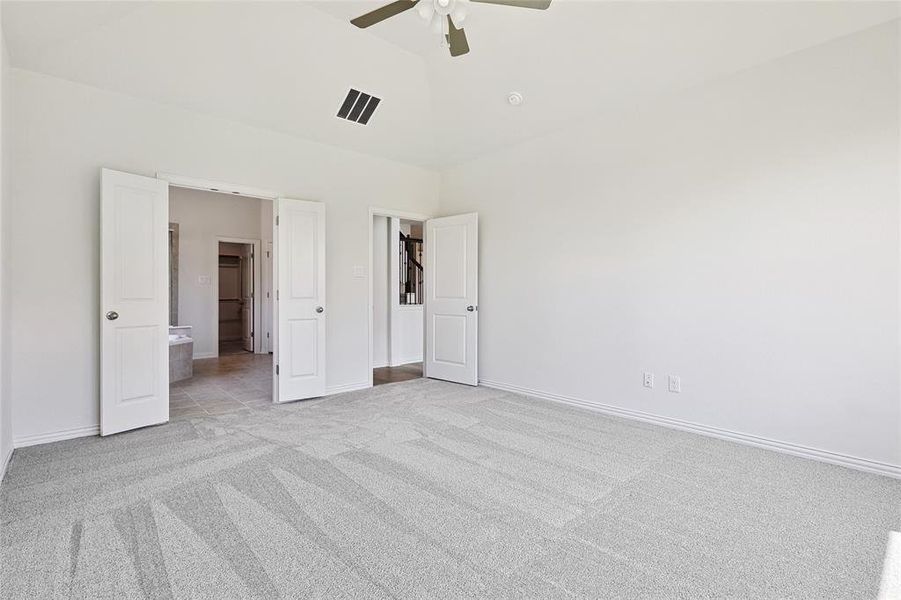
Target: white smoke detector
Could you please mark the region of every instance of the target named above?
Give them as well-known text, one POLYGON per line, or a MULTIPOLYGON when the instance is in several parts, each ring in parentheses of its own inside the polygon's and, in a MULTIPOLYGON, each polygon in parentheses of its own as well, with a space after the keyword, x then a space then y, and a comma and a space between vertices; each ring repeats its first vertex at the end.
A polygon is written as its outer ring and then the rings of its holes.
POLYGON ((524 99, 521 93, 517 92, 510 92, 507 99, 508 103, 512 106, 518 106, 523 103, 524 99))

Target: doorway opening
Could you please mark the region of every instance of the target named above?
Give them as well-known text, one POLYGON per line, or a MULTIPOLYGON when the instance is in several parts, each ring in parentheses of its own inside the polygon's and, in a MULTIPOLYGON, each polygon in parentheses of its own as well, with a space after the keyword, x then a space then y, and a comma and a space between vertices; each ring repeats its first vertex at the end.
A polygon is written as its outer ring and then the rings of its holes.
POLYGON ((273 200, 239 194, 169 185, 169 296, 170 300, 169 371, 169 412, 171 418, 221 414, 271 405, 273 400, 272 361, 273 324, 272 297, 272 242, 274 237, 273 200))
POLYGON ((253 244, 219 241, 218 268, 218 356, 253 353, 255 336, 254 325, 254 301, 255 257, 253 244))
POLYGON ((423 308, 425 275, 424 268, 423 220, 373 214, 372 222, 372 384, 378 385, 415 379, 423 376, 424 320, 423 308))

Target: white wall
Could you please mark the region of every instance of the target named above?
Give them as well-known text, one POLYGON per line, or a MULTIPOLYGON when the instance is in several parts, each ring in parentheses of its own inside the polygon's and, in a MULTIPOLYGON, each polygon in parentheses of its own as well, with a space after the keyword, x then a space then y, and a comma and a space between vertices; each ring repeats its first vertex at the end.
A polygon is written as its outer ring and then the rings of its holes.
POLYGON ((899 403, 899 68, 897 23, 892 23, 822 45, 628 112, 587 121, 574 128, 444 171, 441 213, 480 212, 480 376, 483 380, 758 436, 901 466, 901 407, 899 403), (682 376, 682 394, 667 393, 666 374, 682 376), (642 370, 656 373, 656 389, 642 388, 642 370))
POLYGON ((389 267, 389 218, 376 215, 373 219, 372 229, 373 251, 372 281, 373 309, 372 325, 373 333, 373 368, 388 366, 389 361, 389 282, 390 278, 389 267))
MULTIPOLYGON (((262 240, 265 236, 272 237, 271 231, 264 234, 261 222, 263 213, 262 204, 272 205, 271 201, 182 188, 170 187, 169 222, 179 224, 179 325, 191 325, 194 339, 194 358, 212 357, 218 354, 215 331, 218 326, 215 320, 218 291, 213 286, 218 268, 218 237, 227 237, 262 240), (202 285, 199 281, 200 276, 208 276, 211 283, 202 285)), ((271 229, 271 221, 266 221, 266 228, 271 229)))
POLYGON ((424 319, 422 306, 402 306, 395 298, 391 319, 392 328, 391 347, 391 365, 395 366, 412 363, 423 362, 423 319, 424 319))
POLYGON ((366 385, 370 368, 368 348, 368 278, 353 278, 353 267, 368 265, 369 205, 423 213, 437 211, 438 176, 432 172, 192 112, 12 68, 13 144, 17 149, 10 166, 15 174, 9 224, 10 262, 11 337, 15 351, 11 360, 14 436, 19 444, 46 438, 41 436, 91 431, 98 424, 99 280, 99 171, 102 166, 145 175, 167 172, 270 189, 291 197, 325 202, 327 219, 327 387, 366 385))
POLYGON ((7 463, 11 455, 13 446, 12 417, 12 397, 10 389, 10 362, 11 358, 10 329, 9 256, 9 223, 8 210, 10 203, 10 177, 11 171, 8 167, 11 153, 8 141, 10 136, 9 99, 9 57, 5 40, 0 25, 0 482, 3 477, 7 463))

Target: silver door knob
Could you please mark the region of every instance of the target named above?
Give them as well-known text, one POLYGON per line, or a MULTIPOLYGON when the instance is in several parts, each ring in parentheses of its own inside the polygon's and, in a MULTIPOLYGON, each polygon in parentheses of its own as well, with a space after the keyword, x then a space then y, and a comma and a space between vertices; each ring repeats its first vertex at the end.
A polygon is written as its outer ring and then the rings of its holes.
POLYGON ((106 313, 106 318, 111 321, 118 319, 119 315, 116 311, 110 311, 106 313))
POLYGON ((466 307, 466 309, 468 312, 472 312, 475 310, 474 306, 470 305, 466 307))
POLYGON ((319 306, 315 309, 317 313, 322 313, 324 312, 324 308, 320 306, 319 306))

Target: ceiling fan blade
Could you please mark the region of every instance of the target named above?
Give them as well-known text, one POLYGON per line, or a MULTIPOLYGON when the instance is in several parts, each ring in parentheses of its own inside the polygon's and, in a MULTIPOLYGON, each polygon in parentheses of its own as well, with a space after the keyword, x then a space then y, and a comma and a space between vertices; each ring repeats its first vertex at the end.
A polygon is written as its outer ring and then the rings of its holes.
POLYGON ((447 17, 448 23, 448 29, 447 40, 449 44, 450 53, 452 57, 460 56, 468 53, 470 49, 468 43, 465 32, 462 28, 458 29, 456 28, 449 14, 447 17))
POLYGON ((419 0, 396 0, 396 1, 351 20, 351 23, 359 28, 366 28, 378 23, 412 8, 416 5, 419 0))
POLYGON ((484 3, 533 9, 544 10, 548 8, 552 0, 471 0, 471 2, 484 3))

